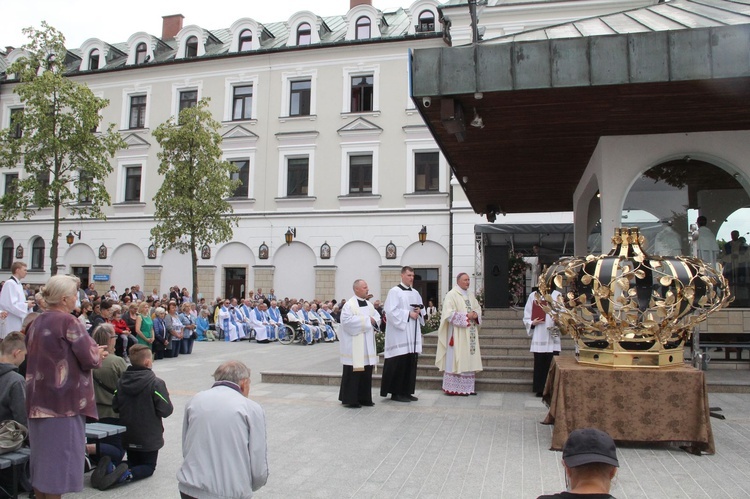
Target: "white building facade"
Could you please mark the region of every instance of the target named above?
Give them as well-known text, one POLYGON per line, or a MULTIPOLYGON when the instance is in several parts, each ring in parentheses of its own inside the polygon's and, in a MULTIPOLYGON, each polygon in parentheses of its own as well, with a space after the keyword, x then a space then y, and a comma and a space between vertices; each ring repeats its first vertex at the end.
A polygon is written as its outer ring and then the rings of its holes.
MULTIPOLYGON (((161 182, 157 172, 159 147, 151 133, 157 126, 202 98, 210 98, 210 109, 222 125, 224 158, 237 164, 242 185, 230 200, 239 222, 231 241, 200 251, 198 283, 201 295, 209 300, 219 296, 241 297, 260 287, 279 296, 327 299, 348 297, 355 278, 366 279, 375 298, 384 298, 389 288, 398 283, 402 265, 414 266, 423 298, 438 300, 451 287, 451 274, 475 272, 474 224, 484 221, 473 212, 409 95, 409 49, 470 43, 468 6, 422 0, 392 12, 382 12, 365 1, 352 0, 346 15, 321 18, 310 12, 298 12, 284 22, 263 25, 245 16, 224 30, 209 31, 195 25, 182 26, 182 16, 165 16, 162 38, 138 31, 124 43, 112 44, 92 38, 69 54, 79 67, 69 70, 69 76, 109 101, 102 124, 116 123, 129 148, 119 151, 112 160, 114 172, 105 182, 113 201, 104 220, 66 218, 61 225, 60 272, 73 273, 95 284, 100 293, 113 285, 121 292, 133 284, 163 293, 171 286, 192 287, 189 255, 150 247, 155 197, 161 182), (67 233, 81 233, 69 247, 63 240, 67 233), (424 225, 428 233, 425 243, 419 243, 417 234, 424 225), (295 231, 290 245, 285 242, 285 233, 295 231)), ((655 2, 569 1, 485 6, 480 21, 488 37, 655 2)), ((43 284, 49 278, 49 248, 52 229, 51 210, 42 210, 29 220, 0 221, 1 281, 9 276, 10 261, 22 260, 29 265, 28 283, 43 284)), ((12 74, 0 79, 0 127, 10 127, 10 114, 24 106, 15 95, 12 74)), ((0 170, 0 194, 24 171, 19 168, 0 170)), ((23 54, 20 48, 3 54, 1 69, 23 54)))

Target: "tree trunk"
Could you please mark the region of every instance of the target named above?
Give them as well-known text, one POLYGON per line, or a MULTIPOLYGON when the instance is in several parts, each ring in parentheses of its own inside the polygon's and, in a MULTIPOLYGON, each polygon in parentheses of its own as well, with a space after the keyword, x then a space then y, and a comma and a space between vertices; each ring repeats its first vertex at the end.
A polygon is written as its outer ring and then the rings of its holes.
POLYGON ((198 296, 199 288, 198 284, 197 271, 198 256, 196 248, 194 239, 191 238, 191 251, 192 273, 192 298, 193 302, 197 305, 199 301, 198 296))
MULTIPOLYGON (((58 269, 58 242, 59 236, 60 214, 60 203, 58 199, 55 199, 53 221, 53 230, 50 253, 51 265, 50 269, 51 273, 51 277, 57 275, 58 269)), ((32 258, 33 256, 33 250, 32 252, 32 258)))

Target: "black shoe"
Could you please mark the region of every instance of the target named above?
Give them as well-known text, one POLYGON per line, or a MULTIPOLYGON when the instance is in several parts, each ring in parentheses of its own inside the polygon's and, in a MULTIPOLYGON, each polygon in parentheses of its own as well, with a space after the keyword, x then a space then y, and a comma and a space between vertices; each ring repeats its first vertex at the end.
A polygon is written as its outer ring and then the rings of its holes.
POLYGON ((538 392, 534 395, 537 397, 541 398, 543 395, 543 393, 542 392, 538 392))
POLYGON ((410 401, 417 401, 419 400, 416 396, 410 395, 406 395, 406 398, 410 401))
POLYGON ((348 408, 361 408, 362 406, 363 405, 357 404, 343 404, 348 408))
POLYGON ((398 402, 410 402, 412 401, 408 398, 404 396, 396 395, 395 394, 391 396, 391 400, 398 402))
POLYGON ((375 405, 375 403, 371 401, 367 402, 360 403, 362 404, 360 405, 367 407, 371 407, 375 405))
POLYGON ((128 466, 126 463, 122 463, 116 467, 114 471, 106 475, 100 480, 99 484, 96 488, 103 491, 111 487, 120 481, 124 474, 128 472, 128 466))
POLYGON ((477 394, 477 392, 472 392, 468 395, 476 396, 477 394))
POLYGON ((104 455, 99 461, 90 478, 92 487, 99 489, 102 479, 107 473, 111 460, 110 456, 104 455))

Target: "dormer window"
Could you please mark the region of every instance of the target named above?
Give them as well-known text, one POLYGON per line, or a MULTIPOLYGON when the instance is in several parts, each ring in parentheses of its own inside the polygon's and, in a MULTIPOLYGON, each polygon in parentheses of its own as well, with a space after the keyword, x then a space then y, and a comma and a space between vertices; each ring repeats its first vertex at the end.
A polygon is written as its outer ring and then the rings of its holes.
POLYGON ((98 49, 94 49, 90 51, 89 56, 89 64, 88 69, 90 70, 94 70, 99 69, 100 55, 100 53, 98 49))
POLYGON ((309 23, 301 23, 297 29, 297 46, 304 45, 310 45, 312 40, 311 27, 309 23))
POLYGON ((253 41, 252 31, 248 29, 244 29, 240 34, 239 39, 239 50, 240 52, 252 50, 252 39, 253 41))
POLYGON ((355 34, 357 40, 366 39, 371 39, 371 22, 370 18, 366 16, 362 16, 357 19, 356 24, 356 36, 355 34))
POLYGON ((146 43, 141 42, 137 45, 135 53, 135 64, 142 64, 146 62, 147 54, 147 48, 146 43))
POLYGON ((435 17, 433 12, 429 10, 425 10, 419 14, 417 29, 417 32, 431 32, 435 31, 435 17))
POLYGON ((193 57, 197 57, 198 53, 198 40, 196 36, 191 36, 186 40, 185 57, 188 58, 193 57))
POLYGON ((54 54, 50 54, 47 58, 46 64, 48 70, 55 70, 56 64, 56 55, 54 54))

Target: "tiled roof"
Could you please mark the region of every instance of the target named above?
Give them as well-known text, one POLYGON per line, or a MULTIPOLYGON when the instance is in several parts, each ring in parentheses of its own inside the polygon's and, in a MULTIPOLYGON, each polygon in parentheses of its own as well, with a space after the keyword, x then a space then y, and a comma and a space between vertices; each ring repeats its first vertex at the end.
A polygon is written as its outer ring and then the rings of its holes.
MULTIPOLYGON (((411 21, 410 16, 402 7, 395 10, 382 13, 381 30, 380 40, 399 39, 407 36, 411 21)), ((339 43, 353 43, 349 40, 345 40, 348 26, 345 15, 321 17, 322 23, 320 35, 320 45, 327 45, 339 43)), ((260 51, 285 49, 290 32, 286 22, 276 22, 258 25, 271 36, 262 36, 260 40, 260 51)), ((191 60, 196 60, 229 54, 232 38, 232 34, 229 28, 206 30, 208 36, 205 55, 191 60)), ((176 40, 162 40, 153 36, 159 42, 154 54, 154 58, 148 64, 167 62, 174 60, 176 55, 178 44, 176 40)), ((124 42, 109 44, 118 51, 113 56, 108 57, 107 63, 98 69, 102 70, 109 70, 124 67, 127 59, 128 45, 124 42)), ((70 62, 67 66, 67 73, 74 73, 79 71, 80 59, 83 55, 79 49, 69 49, 69 53, 77 57, 79 62, 70 62)), ((3 75, 7 63, 4 57, 0 54, 0 75, 3 75)), ((432 34, 421 34, 418 36, 438 36, 437 32, 432 34)))
POLYGON ((554 26, 523 32, 494 39, 493 42, 508 42, 568 38, 674 30, 744 24, 750 23, 750 0, 675 0, 655 5, 602 16, 583 19, 554 26))

